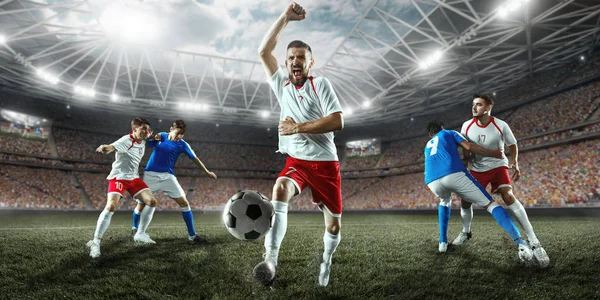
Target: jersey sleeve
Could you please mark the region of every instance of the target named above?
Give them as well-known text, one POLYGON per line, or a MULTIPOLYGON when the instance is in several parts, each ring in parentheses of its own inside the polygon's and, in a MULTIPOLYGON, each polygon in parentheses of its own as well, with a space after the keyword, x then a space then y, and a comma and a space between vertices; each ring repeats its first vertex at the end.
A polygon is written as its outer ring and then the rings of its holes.
POLYGON ((454 130, 450 130, 452 136, 454 140, 457 144, 459 144, 464 141, 466 141, 466 138, 462 135, 456 131, 454 130))
POLYGON ((281 67, 279 67, 277 71, 269 78, 268 77, 268 82, 272 89, 279 102, 279 100, 283 94, 283 90, 285 83, 288 79, 285 73, 281 67))
POLYGON ((132 141, 129 135, 125 135, 116 141, 110 144, 113 146, 114 146, 117 152, 125 152, 131 147, 132 143, 132 141))
POLYGON ((197 156, 196 157, 195 153, 187 142, 183 141, 183 150, 186 155, 191 159, 195 159, 197 156))
POLYGON ((342 108, 337 96, 330 82, 327 78, 322 77, 318 96, 320 100, 321 106, 325 116, 329 115, 336 112, 342 112, 342 108))
POLYGON ((468 122, 464 122, 461 128, 460 133, 462 135, 466 137, 466 130, 468 126, 468 122))
MULTIPOLYGON (((151 148, 156 146, 156 144, 160 141, 155 140, 154 137, 150 137, 152 138, 148 139, 148 146, 151 148)), ((163 132, 160 132, 159 134, 161 138, 161 142, 165 140, 168 136, 168 134, 163 132)))
POLYGON ((517 144, 517 141, 512 131, 508 125, 507 123, 503 122, 502 126, 504 127, 502 128, 503 134, 503 138, 506 145, 507 146, 509 146, 517 144))

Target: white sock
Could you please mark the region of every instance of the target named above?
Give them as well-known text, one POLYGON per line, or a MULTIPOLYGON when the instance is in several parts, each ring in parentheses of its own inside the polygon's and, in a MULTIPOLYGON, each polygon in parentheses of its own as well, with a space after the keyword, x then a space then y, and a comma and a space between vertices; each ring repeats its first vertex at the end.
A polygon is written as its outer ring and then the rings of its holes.
POLYGON ((148 205, 146 205, 140 214, 140 222, 138 230, 138 233, 145 233, 148 226, 152 219, 155 209, 155 207, 151 207, 148 205))
POLYGON ((338 231, 338 235, 334 235, 326 231, 325 232, 323 238, 324 246, 323 261, 328 264, 331 263, 332 256, 335 251, 341 240, 341 235, 338 231))
POLYGON ((101 212, 97 222, 97 226, 94 235, 94 242, 100 245, 101 240, 104 234, 108 228, 110 224, 112 216, 115 213, 105 209, 101 212))
POLYGON ((515 217, 522 228, 525 232, 530 242, 539 242, 534 232, 524 207, 517 198, 515 202, 507 207, 512 211, 515 217))
POLYGON ((272 200, 271 203, 273 204, 275 211, 273 225, 269 233, 265 236, 265 240, 264 244, 266 252, 276 263, 280 246, 285 235, 287 228, 288 207, 288 203, 275 200, 272 200))
POLYGON ((471 232, 471 225, 473 217, 473 213, 472 206, 470 208, 466 209, 461 207, 460 216, 461 214, 461 220, 463 227, 463 232, 467 233, 471 232))

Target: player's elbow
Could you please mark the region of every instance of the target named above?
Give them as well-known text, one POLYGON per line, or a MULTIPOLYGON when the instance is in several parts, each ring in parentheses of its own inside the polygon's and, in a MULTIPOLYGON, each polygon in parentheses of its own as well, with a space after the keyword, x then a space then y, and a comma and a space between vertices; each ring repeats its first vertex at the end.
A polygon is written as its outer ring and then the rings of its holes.
POLYGON ((344 124, 343 115, 340 113, 336 113, 333 116, 334 120, 335 120, 334 124, 335 124, 333 131, 341 130, 344 128, 344 124))

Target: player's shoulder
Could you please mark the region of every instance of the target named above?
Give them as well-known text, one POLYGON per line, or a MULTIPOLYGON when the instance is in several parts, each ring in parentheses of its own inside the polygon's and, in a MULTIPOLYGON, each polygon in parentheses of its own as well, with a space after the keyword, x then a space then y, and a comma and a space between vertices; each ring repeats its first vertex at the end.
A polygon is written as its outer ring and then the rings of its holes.
POLYGON ((330 81, 325 77, 321 76, 317 76, 315 77, 311 77, 313 82, 315 85, 315 86, 319 87, 324 85, 329 86, 331 85, 330 81))
POLYGON ((461 126, 465 127, 463 126, 467 126, 469 125, 475 121, 475 118, 470 118, 472 119, 469 119, 462 123, 464 124, 461 126))
POLYGON ((503 120, 496 117, 493 117, 493 121, 499 126, 508 126, 508 123, 503 120))

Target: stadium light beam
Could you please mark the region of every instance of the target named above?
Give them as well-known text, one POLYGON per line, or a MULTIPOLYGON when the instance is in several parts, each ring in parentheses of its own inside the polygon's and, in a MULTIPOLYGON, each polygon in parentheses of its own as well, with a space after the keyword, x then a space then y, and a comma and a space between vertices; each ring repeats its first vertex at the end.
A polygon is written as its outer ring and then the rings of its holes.
POLYGON ((436 63, 442 58, 443 54, 444 53, 440 50, 437 50, 430 56, 423 60, 419 63, 419 67, 422 69, 426 69, 430 67, 436 63))
POLYGON ((74 92, 83 96, 88 97, 94 97, 96 93, 94 90, 78 86, 74 86, 74 92))
POLYGON ((371 105, 371 101, 367 101, 369 100, 365 101, 364 101, 362 105, 364 109, 365 108, 369 108, 371 105))
POLYGON ((0 35, 0 44, 5 44, 6 42, 6 37, 4 35, 0 35))
POLYGON ((269 117, 270 116, 270 112, 266 111, 261 111, 260 114, 261 117, 265 119, 269 117))
POLYGON ((353 110, 351 108, 346 108, 343 112, 345 115, 349 116, 353 114, 353 110))
POLYGON ((584 61, 585 60, 585 56, 582 55, 580 58, 581 61, 584 61))
POLYGON ((119 96, 116 94, 112 94, 110 98, 111 100, 115 102, 119 100, 119 96))
POLYGON ((58 77, 44 70, 40 69, 36 69, 36 74, 41 78, 50 83, 54 85, 59 84, 57 83, 61 80, 58 77))

